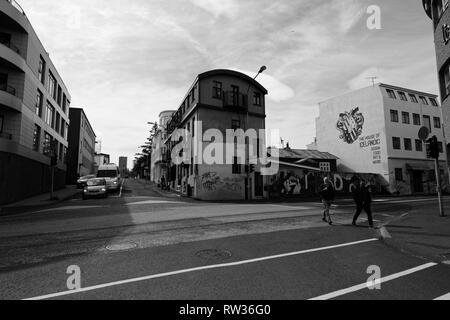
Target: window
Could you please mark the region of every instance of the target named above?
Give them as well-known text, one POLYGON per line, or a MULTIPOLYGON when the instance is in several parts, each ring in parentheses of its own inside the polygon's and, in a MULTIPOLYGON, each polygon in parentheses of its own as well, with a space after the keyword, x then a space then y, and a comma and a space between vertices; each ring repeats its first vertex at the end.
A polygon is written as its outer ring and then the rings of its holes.
POLYGON ((4 116, 2 115, 0 115, 0 133, 4 132, 3 131, 3 128, 4 116))
POLYGON ((239 165, 239 161, 238 157, 234 157, 233 161, 232 174, 241 174, 242 172, 242 168, 240 164, 239 165))
POLYGON ((233 106, 239 106, 239 93, 240 91, 239 86, 231 85, 232 90, 233 106))
POLYGON ((60 128, 61 118, 59 113, 57 111, 56 113, 55 126, 54 130, 55 128, 55 131, 59 133, 60 132, 60 128))
POLYGON ((46 63, 42 56, 40 56, 39 66, 38 73, 38 78, 42 84, 45 84, 45 75, 46 63))
POLYGON ((52 73, 50 72, 49 71, 49 75, 48 90, 49 92, 52 97, 52 98, 56 100, 57 96, 57 85, 56 80, 52 73))
POLYGON ((255 92, 253 96, 253 105, 260 106, 261 106, 261 95, 262 94, 258 93, 255 92))
POLYGON ((394 91, 389 89, 386 90, 390 98, 395 99, 396 99, 396 95, 394 91))
POLYGON ((63 163, 67 163, 67 153, 68 151, 67 147, 64 147, 63 154, 63 163))
POLYGON ((329 162, 320 162, 319 166, 322 173, 323 172, 331 172, 331 166, 329 162))
POLYGON ((218 99, 222 99, 222 83, 217 81, 213 81, 214 84, 213 89, 213 98, 218 99))
POLYGON ((434 122, 434 128, 439 129, 441 128, 441 121, 439 117, 435 117, 433 118, 434 122))
POLYGON ((418 103, 418 101, 417 97, 413 94, 409 94, 410 98, 413 103, 418 103))
POLYGON ((59 156, 59 161, 63 161, 64 151, 64 145, 61 143, 59 143, 59 153, 58 158, 59 156))
POLYGON ((439 19, 448 7, 449 1, 450 0, 438 0, 434 2, 434 3, 436 7, 438 18, 439 19))
POLYGON ((47 125, 51 126, 53 129, 54 123, 54 114, 55 110, 53 106, 51 106, 51 104, 47 102, 45 117, 45 121, 47 125))
POLYGON ((402 123, 405 124, 410 124, 410 116, 408 112, 402 112, 402 123))
POLYGON ((36 103, 35 110, 36 114, 40 117, 42 116, 43 98, 43 93, 39 90, 38 90, 36 99, 36 103))
POLYGON ((196 130, 195 124, 196 118, 194 117, 192 121, 192 137, 195 137, 195 128, 196 130))
POLYGON ((391 110, 390 112, 391 118, 391 122, 397 123, 399 122, 399 118, 398 111, 394 110, 391 110))
POLYGON ((195 97, 196 85, 193 89, 193 91, 191 93, 191 102, 194 103, 195 101, 195 97))
POLYGON ((438 142, 438 147, 439 153, 443 153, 444 152, 443 149, 444 151, 443 147, 443 143, 442 142, 438 142))
POLYGON ((445 99, 450 93, 450 63, 448 63, 441 69, 440 74, 440 83, 441 87, 442 99, 445 99))
POLYGON ((423 121, 424 121, 423 125, 428 128, 431 133, 432 126, 431 128, 431 120, 430 116, 423 116, 423 121))
POLYGON ((66 122, 65 124, 65 130, 64 138, 66 141, 68 137, 69 127, 69 126, 66 122))
POLYGON ((429 105, 427 98, 423 96, 419 96, 419 97, 421 101, 424 105, 429 105))
POLYGON ((404 140, 405 150, 408 151, 412 151, 412 140, 408 138, 405 138, 404 140))
POLYGON ((60 107, 62 104, 62 90, 60 86, 58 85, 57 103, 60 107))
POLYGON ((401 139, 397 137, 393 137, 393 149, 396 150, 401 150, 401 139))
POLYGON ((35 127, 33 135, 33 150, 39 152, 40 142, 41 128, 37 125, 35 125, 35 127))
POLYGON ((52 139, 51 135, 46 132, 45 131, 44 139, 44 143, 43 154, 45 155, 49 155, 50 151, 50 150, 52 139))
POLYGON ((423 152, 423 144, 421 140, 415 140, 416 150, 418 152, 423 152))
POLYGON ((241 121, 239 120, 232 120, 232 128, 233 130, 237 130, 241 128, 241 121))
POLYGON ((400 99, 403 101, 408 101, 407 98, 406 94, 403 92, 398 92, 399 94, 400 99))
POLYGON ((67 98, 65 94, 66 93, 63 93, 62 108, 63 112, 66 113, 66 110, 67 98))
POLYGON ((64 119, 61 118, 61 131, 60 133, 62 137, 65 137, 65 128, 66 130, 65 125, 66 124, 64 119))
POLYGON ((421 118, 419 114, 413 114, 413 124, 419 126, 421 125, 421 118))
POLYGON ((432 106, 438 107, 438 103, 437 103, 436 99, 432 98, 430 98, 430 103, 431 101, 432 106))
POLYGON ((403 169, 396 168, 395 171, 395 179, 398 183, 399 182, 403 181, 403 169))

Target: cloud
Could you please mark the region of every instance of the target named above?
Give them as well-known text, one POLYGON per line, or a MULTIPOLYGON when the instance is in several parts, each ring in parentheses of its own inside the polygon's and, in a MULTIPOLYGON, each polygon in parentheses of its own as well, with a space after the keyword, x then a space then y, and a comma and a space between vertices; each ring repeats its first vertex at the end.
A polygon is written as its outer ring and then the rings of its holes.
POLYGON ((220 17, 218 16, 235 17, 239 9, 238 1, 232 0, 219 0, 221 1, 213 0, 190 0, 193 4, 212 14, 216 18, 220 17))

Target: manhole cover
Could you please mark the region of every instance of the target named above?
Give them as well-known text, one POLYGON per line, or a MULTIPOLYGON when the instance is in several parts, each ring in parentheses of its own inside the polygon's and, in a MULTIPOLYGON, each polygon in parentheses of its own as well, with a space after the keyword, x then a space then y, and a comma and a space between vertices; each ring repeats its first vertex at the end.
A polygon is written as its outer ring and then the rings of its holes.
POLYGON ((232 257, 232 253, 230 251, 224 250, 210 249, 212 250, 206 250, 200 251, 196 253, 196 256, 203 259, 212 260, 224 260, 228 259, 232 257))
POLYGON ((120 244, 116 244, 108 245, 106 248, 107 250, 112 251, 124 251, 134 249, 137 247, 137 244, 133 243, 122 243, 120 244))

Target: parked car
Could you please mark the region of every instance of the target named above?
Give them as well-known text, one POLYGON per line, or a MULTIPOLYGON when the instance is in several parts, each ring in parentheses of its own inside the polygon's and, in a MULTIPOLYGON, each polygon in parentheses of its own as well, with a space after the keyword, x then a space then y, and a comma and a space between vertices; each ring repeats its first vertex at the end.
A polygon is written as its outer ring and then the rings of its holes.
POLYGON ((87 181, 91 179, 96 178, 96 176, 94 175, 88 175, 86 176, 80 177, 77 181, 77 188, 80 189, 84 189, 84 188, 86 185, 87 181))
POLYGON ((121 184, 121 178, 118 165, 113 164, 109 164, 107 165, 103 165, 98 168, 97 178, 102 178, 106 180, 107 188, 107 190, 116 191, 120 190, 121 184))
POLYGON ((108 196, 107 191, 107 184, 105 179, 99 178, 95 178, 87 181, 85 188, 84 186, 83 195, 83 200, 85 200, 91 197, 101 197, 105 198, 108 196))

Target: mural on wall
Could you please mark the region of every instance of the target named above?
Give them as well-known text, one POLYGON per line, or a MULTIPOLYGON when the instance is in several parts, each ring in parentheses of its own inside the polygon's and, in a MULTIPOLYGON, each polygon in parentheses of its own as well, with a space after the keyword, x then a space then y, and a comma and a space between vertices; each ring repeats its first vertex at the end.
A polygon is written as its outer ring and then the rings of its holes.
POLYGON ((216 172, 208 172, 197 178, 197 184, 200 190, 208 192, 220 191, 235 192, 241 192, 243 188, 243 184, 244 180, 242 177, 228 178, 230 177, 223 178, 219 176, 216 172))
POLYGON ((359 111, 361 110, 357 107, 350 111, 351 112, 346 112, 339 115, 339 119, 337 123, 337 129, 342 134, 338 137, 348 144, 353 144, 360 137, 362 133, 365 120, 363 115, 359 111))
POLYGON ((277 175, 272 177, 269 187, 271 197, 295 196, 308 195, 315 195, 323 181, 323 177, 331 177, 337 192, 341 194, 350 194, 352 189, 359 179, 363 179, 372 185, 375 192, 380 193, 385 190, 385 186, 383 186, 379 176, 375 174, 336 173, 335 174, 312 172, 300 169, 298 170, 281 170, 277 175))

